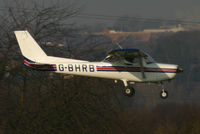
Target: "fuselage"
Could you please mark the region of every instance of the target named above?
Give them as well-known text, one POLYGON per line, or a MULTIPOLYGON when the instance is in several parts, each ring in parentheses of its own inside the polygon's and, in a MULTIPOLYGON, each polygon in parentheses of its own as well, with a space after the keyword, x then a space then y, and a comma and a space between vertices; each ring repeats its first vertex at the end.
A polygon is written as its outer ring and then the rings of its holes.
POLYGON ((107 62, 92 62, 77 60, 71 60, 63 58, 48 57, 48 59, 45 59, 46 63, 40 63, 34 62, 26 58, 24 60, 24 64, 29 67, 33 69, 44 71, 53 71, 56 73, 62 73, 66 74, 77 75, 93 77, 105 78, 118 80, 122 80, 138 82, 152 82, 169 80, 174 78, 177 73, 177 71, 178 65, 167 64, 157 63, 153 62, 148 64, 144 64, 144 68, 142 68, 138 65, 126 64, 122 64, 107 62), (142 75, 142 70, 145 74, 145 79, 142 75))
POLYGON ((141 67, 137 66, 127 65, 120 66, 120 65, 117 66, 107 62, 79 62, 75 63, 74 62, 70 63, 55 63, 56 67, 56 73, 64 73, 68 74, 85 76, 96 77, 114 79, 119 80, 123 80, 139 82, 149 82, 162 81, 172 79, 174 78, 177 72, 177 65, 166 64, 156 63, 152 63, 145 66, 143 71, 144 71, 146 77, 144 78, 143 79, 141 71, 142 73, 141 67))

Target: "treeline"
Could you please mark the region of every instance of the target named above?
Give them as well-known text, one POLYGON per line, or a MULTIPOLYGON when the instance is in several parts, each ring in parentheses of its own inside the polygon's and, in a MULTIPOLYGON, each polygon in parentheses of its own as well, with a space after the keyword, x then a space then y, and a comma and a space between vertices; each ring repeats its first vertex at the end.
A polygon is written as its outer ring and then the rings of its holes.
POLYGON ((197 134, 200 132, 199 125, 200 127, 199 117, 200 119, 199 110, 199 106, 182 105, 166 104, 162 104, 157 106, 151 111, 149 111, 146 109, 133 110, 133 111, 119 114, 121 115, 120 117, 123 122, 122 124, 126 124, 127 125, 122 127, 126 130, 128 134, 133 133, 141 134, 145 133, 154 134, 162 134, 177 133, 175 134, 190 133, 197 134))
MULTIPOLYGON (((0 133, 28 133, 32 134, 37 133, 67 133, 71 134, 78 133, 107 133, 111 134, 113 133, 126 134, 135 133, 139 134, 146 133, 155 134, 180 133, 199 133, 200 123, 200 116, 199 112, 200 108, 199 105, 166 103, 165 101, 158 105, 152 108, 145 107, 142 103, 140 108, 134 107, 134 103, 128 107, 126 107, 121 104, 122 100, 117 96, 119 92, 121 92, 122 87, 118 87, 110 81, 101 79, 82 77, 77 77, 66 79, 61 75, 54 75, 49 77, 48 73, 39 73, 35 71, 30 71, 32 74, 27 77, 27 80, 23 106, 20 100, 21 96, 19 87, 8 88, 8 87, 1 88, 0 107, 0 133)), ((129 99, 129 101, 138 101, 135 99, 129 99)))
POLYGON ((106 85, 110 85, 105 81, 100 80, 102 79, 96 79, 77 77, 68 79, 64 79, 64 76, 60 75, 54 75, 50 77, 48 73, 34 72, 28 72, 26 79, 25 93, 23 103, 21 99, 22 96, 20 90, 21 87, 17 87, 7 88, 8 87, 1 88, 1 108, 0 113, 1 129, 0 133, 69 133, 110 133, 114 130, 121 131, 119 126, 120 124, 119 120, 117 120, 117 114, 112 103, 111 98, 111 86, 106 88, 106 85), (106 84, 100 86, 100 82, 106 84))

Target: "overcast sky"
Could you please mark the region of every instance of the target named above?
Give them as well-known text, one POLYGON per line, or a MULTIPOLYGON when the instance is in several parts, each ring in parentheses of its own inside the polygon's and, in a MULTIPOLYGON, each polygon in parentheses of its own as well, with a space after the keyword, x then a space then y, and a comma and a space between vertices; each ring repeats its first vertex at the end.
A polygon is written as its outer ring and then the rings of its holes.
MULTIPOLYGON (((94 14, 108 15, 121 16, 125 15, 132 16, 136 16, 152 18, 162 18, 167 19, 182 18, 186 20, 195 21, 200 21, 200 0, 83 0, 77 0, 79 4, 83 4, 85 8, 84 8, 83 12, 85 13, 94 14)), ((86 19, 82 21, 85 22, 91 22, 96 20, 88 20, 86 19)))
MULTIPOLYGON (((68 1, 76 1, 77 4, 84 5, 84 8, 82 12, 92 14, 110 15, 119 16, 124 15, 133 16, 133 17, 137 15, 138 16, 152 18, 156 18, 155 17, 168 19, 175 18, 185 18, 186 20, 199 21, 200 21, 200 0, 30 0, 26 0, 26 2, 33 1, 41 2, 43 1, 47 1, 44 3, 48 3, 51 4, 60 1, 58 2, 62 3, 62 1, 65 1, 65 5, 68 1)), ((0 0, 1 1, 5 1, 9 3, 8 1, 13 1, 11 0, 0 0)), ((88 21, 92 21, 93 20, 88 20, 88 21)), ((85 19, 86 21, 87 22, 87 19, 85 19)))
POLYGON ((85 8, 85 12, 92 13, 100 14, 117 15, 136 15, 154 17, 185 17, 184 15, 190 14, 190 15, 194 14, 196 16, 197 13, 200 14, 200 12, 198 12, 200 8, 200 0, 84 0, 85 8))

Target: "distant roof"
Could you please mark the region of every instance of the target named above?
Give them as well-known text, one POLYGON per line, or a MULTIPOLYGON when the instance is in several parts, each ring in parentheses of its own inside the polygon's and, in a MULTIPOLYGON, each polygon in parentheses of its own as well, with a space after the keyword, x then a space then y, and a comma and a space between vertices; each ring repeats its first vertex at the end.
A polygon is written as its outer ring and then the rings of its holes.
POLYGON ((118 52, 139 52, 141 50, 137 49, 115 49, 113 50, 109 53, 118 52))

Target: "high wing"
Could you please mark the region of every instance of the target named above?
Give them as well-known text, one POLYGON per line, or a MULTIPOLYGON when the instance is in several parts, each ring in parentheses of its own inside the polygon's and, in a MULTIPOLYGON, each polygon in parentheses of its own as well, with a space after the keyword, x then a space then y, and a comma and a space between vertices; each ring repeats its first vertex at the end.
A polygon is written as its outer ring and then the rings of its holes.
POLYGON ((145 53, 138 49, 116 49, 112 50, 112 51, 108 53, 108 55, 105 59, 105 61, 108 61, 113 63, 114 64, 116 63, 124 65, 128 65, 137 66, 141 68, 142 77, 145 78, 146 78, 144 71, 144 67, 147 62, 151 62, 154 60, 149 60, 149 55, 145 53))

